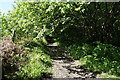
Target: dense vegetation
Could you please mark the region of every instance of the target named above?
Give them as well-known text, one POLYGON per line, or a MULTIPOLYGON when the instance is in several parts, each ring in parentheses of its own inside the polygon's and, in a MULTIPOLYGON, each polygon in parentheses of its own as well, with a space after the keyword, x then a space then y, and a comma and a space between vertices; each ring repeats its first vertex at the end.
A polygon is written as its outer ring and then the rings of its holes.
MULTIPOLYGON (((18 79, 22 79, 26 80, 33 79, 41 78, 42 77, 44 73, 49 73, 49 70, 51 65, 51 61, 49 56, 45 54, 45 53, 43 46, 40 45, 33 41, 31 41, 31 43, 24 46, 21 46, 17 44, 13 43, 13 42, 10 38, 6 37, 8 38, 2 38, 4 39, 0 41, 1 43, 0 48, 3 59, 2 58, 3 72, 3 79, 13 79, 11 80, 16 79, 14 80, 18 79), (36 45, 38 46, 35 46, 36 45)), ((27 42, 26 40, 25 44, 27 42)))
MULTIPOLYGON (((8 72, 11 74, 5 73, 5 75, 14 75, 18 76, 15 78, 23 78, 27 79, 32 78, 36 78, 42 76, 42 73, 47 73, 48 71, 47 69, 50 65, 50 58, 44 53, 47 53, 45 44, 46 46, 48 43, 59 42, 60 46, 64 47, 70 54, 74 59, 77 59, 81 61, 85 61, 86 64, 83 66, 89 69, 94 71, 105 72, 111 74, 120 75, 120 59, 119 61, 120 53, 120 3, 113 3, 115 2, 107 3, 97 3, 93 2, 89 3, 75 2, 63 2, 59 3, 51 2, 35 2, 31 3, 27 2, 18 2, 16 7, 14 7, 14 10, 10 12, 7 16, 1 15, 0 19, 2 19, 2 37, 6 36, 11 38, 7 41, 8 42, 14 47, 14 49, 10 49, 12 53, 7 53, 7 50, 5 50, 6 55, 10 55, 6 60, 10 60, 9 65, 5 67, 10 67, 14 68, 13 64, 17 65, 17 67, 16 71, 11 71, 14 73, 8 72), (15 50, 17 44, 22 45, 24 50, 20 50, 22 48, 17 48, 21 52, 15 52, 15 50), (25 55, 23 56, 17 56, 18 53, 25 55), (21 63, 21 60, 25 60, 25 63, 21 63), (17 63, 19 64, 15 64, 17 59, 17 63), (12 57, 15 61, 13 62, 12 57), (20 71, 22 71, 22 74, 19 72, 20 71), (24 65, 26 66, 22 66, 22 64, 24 65), (20 62, 21 64, 19 65, 20 62), (17 70, 18 72, 16 73, 17 70)), ((6 43, 6 40, 4 41, 3 39, 2 43, 6 43)), ((3 61, 4 61, 4 57, 5 55, 3 55, 3 61)), ((10 45, 6 46, 10 48, 10 45)), ((6 62, 2 62, 4 63, 2 64, 6 64, 6 62)), ((3 47, 0 48, 2 50, 3 47)), ((4 54, 4 49, 3 52, 4 54)))
POLYGON ((79 59, 82 65, 88 69, 96 72, 100 72, 100 73, 102 72, 112 74, 120 75, 120 62, 119 64, 120 60, 119 61, 120 53, 120 47, 117 47, 110 44, 104 44, 97 42, 90 44, 83 43, 85 44, 79 45, 72 45, 68 47, 66 47, 67 50, 74 59, 79 59))
MULTIPOLYGON (((6 79, 10 79, 21 80, 19 79, 30 80, 40 78, 42 78, 45 74, 50 73, 51 61, 50 57, 45 53, 47 53, 45 44, 43 42, 40 38, 39 40, 33 38, 32 35, 26 38, 26 35, 24 30, 22 34, 21 28, 22 30, 22 26, 20 23, 20 29, 18 26, 15 22, 16 20, 20 17, 15 16, 16 18, 14 22, 13 18, 14 20, 14 17, 10 17, 15 15, 10 13, 6 16, 2 15, 0 19, 2 19, 2 37, 0 43, 0 49, 2 57, 3 73, 3 79, 8 80, 6 79), (16 25, 18 27, 15 27, 15 23, 16 25), (13 26, 14 23, 14 28, 13 26)), ((28 31, 32 33, 34 32, 32 31, 28 31)), ((25 31, 27 28, 26 26, 25 31)), ((17 10, 12 10, 15 11, 17 10)), ((34 30, 33 28, 32 30, 34 30)))

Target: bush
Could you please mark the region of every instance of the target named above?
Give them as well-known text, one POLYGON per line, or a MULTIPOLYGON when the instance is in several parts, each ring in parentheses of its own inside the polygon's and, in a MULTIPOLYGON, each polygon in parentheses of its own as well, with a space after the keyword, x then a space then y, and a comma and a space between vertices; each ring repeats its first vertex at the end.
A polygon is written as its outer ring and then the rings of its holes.
POLYGON ((68 46, 70 47, 65 47, 66 49, 69 53, 74 59, 79 59, 89 54, 91 54, 91 53, 93 49, 94 48, 90 45, 84 43, 81 45, 75 45, 77 44, 73 45, 68 46))
MULTIPOLYGON (((40 46, 35 47, 31 45, 29 48, 29 46, 27 47, 21 47, 20 45, 13 43, 11 39, 9 38, 4 38, 4 39, 0 41, 1 42, 0 45, 0 49, 2 57, 3 71, 3 79, 13 79, 11 80, 16 79, 14 80, 22 79, 26 80, 39 78, 42 77, 43 77, 42 73, 47 73, 51 71, 48 71, 51 65, 51 60, 49 56, 45 54, 44 50, 42 50, 42 48, 43 46, 38 45, 40 46)), ((35 44, 34 41, 33 44, 35 44)))
POLYGON ((23 54, 24 52, 23 48, 19 45, 12 42, 12 40, 8 37, 4 38, 2 38, 4 39, 0 41, 0 52, 2 56, 2 62, 3 68, 2 66, 3 70, 2 68, 3 72, 3 78, 6 76, 15 75, 16 73, 16 71, 18 71, 20 66, 22 66, 21 62, 22 63, 24 63, 23 60, 24 57, 25 59, 25 54, 23 54))
POLYGON ((119 60, 120 56, 120 48, 112 45, 110 44, 103 44, 98 42, 94 42, 90 44, 85 44, 85 43, 82 45, 72 45, 68 47, 66 47, 67 50, 74 59, 81 59, 79 60, 83 62, 84 60, 85 64, 84 67, 88 68, 90 70, 102 72, 106 72, 111 74, 115 74, 119 75, 120 73, 120 58, 119 60))
POLYGON ((51 72, 49 71, 51 64, 51 60, 49 56, 44 53, 43 52, 40 48, 34 47, 28 54, 28 56, 26 56, 30 59, 27 60, 27 64, 23 67, 21 69, 21 73, 20 71, 19 77, 25 80, 28 79, 26 80, 39 78, 44 77, 42 75, 43 73, 47 73, 51 72))
POLYGON ((86 67, 89 67, 91 70, 103 72, 107 72, 113 74, 115 74, 119 75, 120 74, 119 70, 120 72, 120 58, 119 60, 120 54, 120 48, 118 47, 113 46, 110 44, 101 44, 101 43, 97 45, 92 52, 92 53, 91 57, 87 56, 83 57, 86 58, 87 58, 87 60, 86 65, 87 63, 86 67))

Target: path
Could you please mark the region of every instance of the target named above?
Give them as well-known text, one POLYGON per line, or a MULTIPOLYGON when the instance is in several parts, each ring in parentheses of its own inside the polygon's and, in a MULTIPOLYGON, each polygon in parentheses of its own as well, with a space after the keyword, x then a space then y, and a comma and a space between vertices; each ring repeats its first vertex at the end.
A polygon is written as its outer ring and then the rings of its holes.
POLYGON ((52 78, 95 78, 95 74, 94 76, 93 72, 91 72, 85 69, 80 66, 73 60, 72 59, 67 53, 66 55, 66 52, 61 48, 57 46, 48 45, 50 46, 48 46, 49 54, 51 56, 52 60, 52 65, 53 65, 52 69, 53 73, 52 78))

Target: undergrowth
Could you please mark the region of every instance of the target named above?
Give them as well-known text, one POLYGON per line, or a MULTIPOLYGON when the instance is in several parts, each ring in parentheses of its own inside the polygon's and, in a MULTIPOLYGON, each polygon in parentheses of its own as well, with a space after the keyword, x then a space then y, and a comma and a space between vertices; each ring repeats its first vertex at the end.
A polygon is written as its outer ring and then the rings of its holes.
POLYGON ((31 43, 28 39, 28 43, 26 40, 21 46, 19 44, 15 44, 10 38, 6 38, 0 41, 1 42, 0 49, 1 53, 0 54, 2 55, 3 75, 3 79, 8 80, 6 79, 19 80, 21 79, 26 80, 33 80, 43 77, 42 73, 48 73, 50 72, 49 69, 51 65, 51 61, 50 57, 46 54, 45 49, 43 47, 45 46, 43 45, 39 42, 35 41, 31 41, 31 43))
POLYGON ((94 42, 90 44, 83 43, 82 45, 70 45, 69 47, 65 47, 66 49, 69 53, 74 59, 79 60, 85 63, 84 64, 83 66, 90 70, 97 72, 101 72, 102 74, 102 72, 115 75, 119 76, 120 74, 120 58, 119 60, 120 56, 120 47, 117 47, 110 44, 103 44, 99 42, 94 42))

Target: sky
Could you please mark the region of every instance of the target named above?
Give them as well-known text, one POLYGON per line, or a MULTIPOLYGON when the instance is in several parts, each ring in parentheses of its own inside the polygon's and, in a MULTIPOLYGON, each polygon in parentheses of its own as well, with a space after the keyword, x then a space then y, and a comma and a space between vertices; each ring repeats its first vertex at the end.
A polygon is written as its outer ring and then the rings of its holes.
POLYGON ((13 9, 13 4, 14 4, 13 0, 0 0, 0 12, 5 13, 6 13, 11 10, 13 9))

